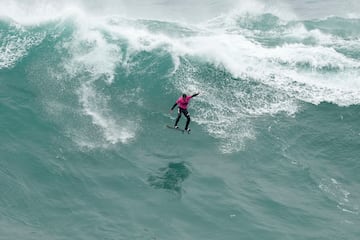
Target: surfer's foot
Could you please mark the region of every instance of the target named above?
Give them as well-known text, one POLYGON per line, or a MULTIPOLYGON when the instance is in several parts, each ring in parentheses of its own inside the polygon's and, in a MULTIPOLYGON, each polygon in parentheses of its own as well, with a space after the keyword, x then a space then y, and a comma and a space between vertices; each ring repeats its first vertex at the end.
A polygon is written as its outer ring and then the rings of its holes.
POLYGON ((180 128, 176 125, 173 127, 176 129, 180 128))
POLYGON ((185 131, 190 132, 191 130, 192 129, 189 128, 185 129, 185 131))

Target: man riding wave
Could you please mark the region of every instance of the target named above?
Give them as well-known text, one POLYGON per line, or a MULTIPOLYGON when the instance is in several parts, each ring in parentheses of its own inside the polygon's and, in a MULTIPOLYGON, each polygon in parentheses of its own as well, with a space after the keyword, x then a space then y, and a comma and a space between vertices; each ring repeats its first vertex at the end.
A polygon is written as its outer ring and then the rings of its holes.
POLYGON ((181 114, 184 114, 187 119, 185 127, 185 131, 190 131, 189 125, 190 121, 190 115, 188 111, 187 110, 188 105, 191 99, 192 98, 200 94, 198 93, 188 96, 185 94, 184 94, 180 97, 179 98, 172 107, 170 111, 172 112, 175 107, 178 106, 178 115, 175 122, 174 127, 174 128, 178 128, 178 126, 177 125, 181 117, 181 114))

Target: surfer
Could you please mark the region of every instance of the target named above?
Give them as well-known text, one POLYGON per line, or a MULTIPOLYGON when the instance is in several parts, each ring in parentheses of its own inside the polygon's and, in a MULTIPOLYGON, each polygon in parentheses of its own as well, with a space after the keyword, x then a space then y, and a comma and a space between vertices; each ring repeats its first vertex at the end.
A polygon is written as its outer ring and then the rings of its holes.
POLYGON ((185 128, 185 131, 191 132, 190 131, 189 125, 190 121, 190 115, 187 110, 187 107, 190 101, 190 99, 198 95, 200 94, 198 93, 196 93, 188 97, 186 94, 184 94, 180 97, 179 98, 172 107, 170 111, 171 113, 178 104, 178 115, 175 122, 174 126, 177 130, 178 126, 177 125, 181 117, 182 112, 185 116, 186 116, 187 120, 185 128))

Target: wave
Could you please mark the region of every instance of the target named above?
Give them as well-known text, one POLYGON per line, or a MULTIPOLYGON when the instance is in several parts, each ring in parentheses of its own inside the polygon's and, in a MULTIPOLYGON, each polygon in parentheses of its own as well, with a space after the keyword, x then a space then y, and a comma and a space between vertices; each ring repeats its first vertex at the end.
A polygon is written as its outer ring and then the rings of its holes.
POLYGON ((24 26, 7 19, 1 22, 0 71, 9 72, 16 68, 24 68, 30 83, 40 90, 43 107, 50 119, 62 125, 71 138, 81 146, 90 147, 104 147, 119 143, 128 143, 135 139, 146 120, 144 112, 156 106, 165 112, 171 104, 169 97, 173 98, 182 92, 202 92, 193 108, 196 112, 193 119, 211 135, 222 142, 220 149, 224 152, 238 151, 245 146, 245 142, 256 137, 252 119, 277 114, 293 115, 299 110, 302 103, 318 104, 322 102, 328 102, 342 106, 360 104, 360 51, 358 27, 360 23, 359 19, 332 18, 311 21, 287 20, 269 13, 255 13, 236 11, 226 16, 221 16, 199 24, 126 18, 117 16, 93 17, 79 15, 34 25, 24 26), (160 97, 152 99, 153 92, 160 97), (163 99, 169 99, 166 105, 163 99))

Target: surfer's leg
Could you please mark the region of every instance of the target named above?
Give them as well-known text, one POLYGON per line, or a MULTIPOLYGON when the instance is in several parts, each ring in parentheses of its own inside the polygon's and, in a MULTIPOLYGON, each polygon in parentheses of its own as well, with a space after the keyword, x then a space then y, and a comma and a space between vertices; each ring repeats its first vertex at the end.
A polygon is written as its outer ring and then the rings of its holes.
POLYGON ((176 119, 174 127, 177 127, 177 125, 181 117, 181 112, 179 107, 178 110, 178 115, 176 119))
POLYGON ((190 121, 190 115, 186 109, 184 112, 183 112, 187 119, 186 126, 185 125, 185 130, 188 130, 188 128, 190 121))

